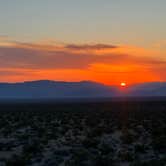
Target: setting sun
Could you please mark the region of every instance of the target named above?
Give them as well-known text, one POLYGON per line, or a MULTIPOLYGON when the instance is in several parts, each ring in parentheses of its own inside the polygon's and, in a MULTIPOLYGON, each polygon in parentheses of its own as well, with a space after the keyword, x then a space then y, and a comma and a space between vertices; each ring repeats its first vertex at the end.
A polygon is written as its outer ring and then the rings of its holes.
POLYGON ((125 82, 121 82, 120 86, 121 84, 121 87, 125 87, 126 85, 126 83, 125 82))

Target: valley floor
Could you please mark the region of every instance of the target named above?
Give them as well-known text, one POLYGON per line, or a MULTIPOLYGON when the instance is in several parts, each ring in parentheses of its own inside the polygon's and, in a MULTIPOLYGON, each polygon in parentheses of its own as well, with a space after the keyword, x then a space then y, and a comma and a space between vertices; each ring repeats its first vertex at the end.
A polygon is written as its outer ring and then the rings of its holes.
POLYGON ((75 166, 166 166, 166 102, 162 101, 152 102, 148 101, 144 102, 132 102, 122 101, 120 102, 83 103, 69 104, 38 103, 16 104, 0 104, 0 166, 75 166))

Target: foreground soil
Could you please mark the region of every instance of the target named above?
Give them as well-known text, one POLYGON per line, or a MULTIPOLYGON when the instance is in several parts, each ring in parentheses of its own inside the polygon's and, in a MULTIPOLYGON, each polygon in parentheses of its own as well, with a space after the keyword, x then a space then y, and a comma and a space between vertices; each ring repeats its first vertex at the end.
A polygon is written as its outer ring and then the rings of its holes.
POLYGON ((55 166, 128 166, 166 166, 166 101, 147 101, 141 102, 127 101, 109 102, 77 103, 62 103, 58 104, 50 103, 12 103, 0 104, 0 166, 55 166))

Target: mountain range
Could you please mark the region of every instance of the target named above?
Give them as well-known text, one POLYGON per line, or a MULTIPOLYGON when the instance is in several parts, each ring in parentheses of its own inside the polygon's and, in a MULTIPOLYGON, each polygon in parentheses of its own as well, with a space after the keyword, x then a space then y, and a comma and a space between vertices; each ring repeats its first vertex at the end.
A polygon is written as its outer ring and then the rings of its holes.
POLYGON ((55 99, 61 98, 59 99, 66 98, 88 98, 109 97, 119 97, 123 96, 134 97, 152 97, 150 96, 157 97, 166 96, 166 82, 162 82, 142 83, 124 87, 108 86, 105 85, 100 83, 90 81, 70 82, 55 81, 45 80, 38 80, 36 81, 31 81, 16 83, 0 83, 0 99, 44 99, 57 98, 55 99))

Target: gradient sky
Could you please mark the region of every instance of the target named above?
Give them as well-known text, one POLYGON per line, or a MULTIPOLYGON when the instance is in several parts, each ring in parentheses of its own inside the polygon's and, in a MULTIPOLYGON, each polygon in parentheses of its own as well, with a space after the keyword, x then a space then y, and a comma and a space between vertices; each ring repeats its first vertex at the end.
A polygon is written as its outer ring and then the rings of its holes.
POLYGON ((0 1, 0 75, 1 73, 0 81, 10 82, 41 79, 47 79, 71 81, 88 80, 98 81, 107 84, 118 84, 124 81, 129 84, 132 83, 158 81, 166 81, 166 0, 104 0, 11 0, 0 1))

